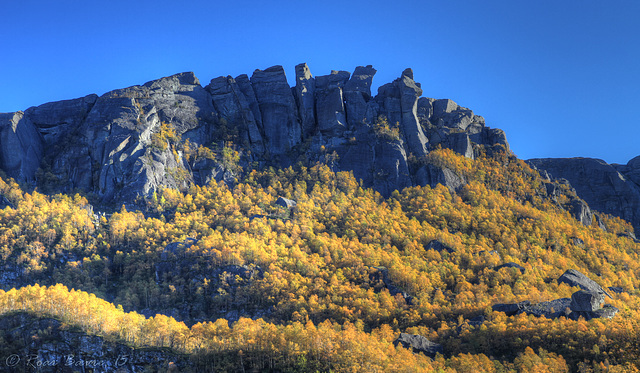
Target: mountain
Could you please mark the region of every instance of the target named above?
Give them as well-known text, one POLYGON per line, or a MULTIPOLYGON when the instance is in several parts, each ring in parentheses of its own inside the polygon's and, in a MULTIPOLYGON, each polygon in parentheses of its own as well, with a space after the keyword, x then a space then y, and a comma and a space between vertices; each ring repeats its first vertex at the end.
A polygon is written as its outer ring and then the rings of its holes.
POLYGON ((104 94, 50 103, 0 117, 0 372, 94 371, 269 372, 432 372, 631 371, 639 369, 640 243, 634 236, 637 159, 624 166, 588 159, 520 161, 510 150, 504 132, 486 126, 483 118, 447 99, 425 98, 410 69, 372 95, 370 89, 375 70, 370 66, 313 77, 305 63, 296 67, 295 87, 289 86, 281 66, 255 71, 252 76, 218 77, 203 87, 192 73, 184 73, 104 94))
POLYGON ((417 161, 437 146, 453 149, 469 158, 474 156, 473 144, 509 147, 503 131, 486 127, 483 118, 449 100, 438 100, 422 97, 422 91, 409 68, 394 82, 380 86, 377 96, 372 96, 370 89, 376 70, 369 66, 356 68, 353 74, 345 71, 334 71, 329 75, 313 77, 306 64, 296 66, 296 86, 289 87, 283 68, 278 66, 256 71, 251 76, 217 77, 203 88, 193 73, 183 73, 127 88, 71 100, 48 103, 19 112, 0 115, 0 166, 9 176, 48 192, 68 192, 76 190, 94 194, 104 202, 132 203, 139 197, 147 197, 162 187, 185 188, 192 182, 202 186, 212 179, 232 179, 237 169, 233 163, 238 162, 246 169, 249 164, 285 168, 300 161, 311 165, 318 161, 329 162, 333 171, 350 171, 368 187, 373 187, 387 197, 392 191, 415 185, 434 185, 443 181, 455 188, 463 182, 448 171, 429 165, 419 165, 417 161), (215 160, 202 146, 221 154, 229 147, 241 154, 237 162, 230 157, 215 160))

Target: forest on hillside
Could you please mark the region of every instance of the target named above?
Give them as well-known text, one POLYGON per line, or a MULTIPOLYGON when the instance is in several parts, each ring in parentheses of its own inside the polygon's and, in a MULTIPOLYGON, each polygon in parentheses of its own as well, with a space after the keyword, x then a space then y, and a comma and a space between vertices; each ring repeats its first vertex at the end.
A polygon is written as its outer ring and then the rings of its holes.
MULTIPOLYGON (((248 171, 232 184, 213 181, 205 186, 160 190, 141 202, 142 209, 123 206, 108 214, 94 211, 89 196, 47 195, 27 190, 2 174, 0 190, 6 206, 0 212, 0 259, 3 266, 0 312, 5 317, 25 313, 35 318, 55 318, 66 327, 139 349, 158 348, 183 356, 188 363, 180 371, 353 372, 617 372, 640 370, 640 293, 640 246, 631 236, 633 228, 623 220, 602 214, 588 227, 576 220, 565 208, 574 193, 568 185, 559 184, 551 197, 546 179, 507 151, 481 151, 472 160, 447 149, 432 150, 424 160, 412 160, 413 167, 425 162, 450 169, 466 181, 457 192, 442 186, 409 187, 386 198, 360 184, 349 172, 334 172, 325 164, 248 171), (512 316, 493 310, 492 305, 528 301, 535 303, 570 297, 578 288, 556 281, 568 268, 582 272, 602 286, 621 289, 606 300, 620 311, 611 319, 546 318, 522 313, 512 316), (422 336, 443 346, 434 359, 393 343, 402 332, 422 336), (297 202, 294 207, 283 207, 275 202, 281 197, 297 202), (523 268, 499 267, 512 262, 523 268)), ((18 343, 7 329, 0 331, 0 357, 28 349, 29 342, 18 343)), ((231 164, 237 155, 229 148, 223 156, 231 164)))

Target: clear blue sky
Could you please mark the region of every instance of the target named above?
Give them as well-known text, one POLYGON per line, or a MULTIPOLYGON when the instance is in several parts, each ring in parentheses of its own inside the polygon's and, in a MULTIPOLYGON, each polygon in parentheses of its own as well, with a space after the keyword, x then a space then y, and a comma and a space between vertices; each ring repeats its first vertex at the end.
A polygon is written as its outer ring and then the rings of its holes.
POLYGON ((404 68, 411 66, 427 97, 451 99, 485 117, 489 126, 504 129, 515 153, 521 158, 589 156, 623 164, 640 153, 640 21, 640 1, 545 0, 525 1, 460 0, 422 1, 241 1, 67 1, 1 1, 0 44, 3 51, 0 61, 0 113, 21 110, 50 101, 73 98, 138 84, 182 71, 194 71, 203 85, 219 75, 238 75, 278 64, 284 66, 291 83, 296 63, 307 62, 314 76, 328 74, 332 69, 353 71, 355 66, 371 64, 378 70, 373 88, 397 78, 404 68))

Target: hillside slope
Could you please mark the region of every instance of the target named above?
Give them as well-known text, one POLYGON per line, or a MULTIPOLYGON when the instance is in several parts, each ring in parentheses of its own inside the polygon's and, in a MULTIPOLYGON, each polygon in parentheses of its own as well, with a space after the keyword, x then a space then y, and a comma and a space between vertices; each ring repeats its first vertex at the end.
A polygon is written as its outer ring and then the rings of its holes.
POLYGON ((256 72, 251 79, 216 78, 204 89, 191 74, 182 74, 104 95, 45 105, 9 115, 0 131, 4 174, 0 175, 0 358, 0 371, 33 371, 37 362, 41 371, 82 371, 91 362, 96 371, 381 372, 638 371, 640 248, 629 222, 591 209, 567 181, 550 179, 511 154, 501 131, 488 129, 481 118, 447 100, 422 99, 409 70, 370 98, 371 67, 357 68, 352 77, 341 72, 312 79, 305 65, 299 65, 296 88, 285 87, 281 67, 256 72), (70 355, 82 358, 78 366, 65 366, 70 355), (87 167, 83 157, 102 160, 87 167), (362 113, 364 120, 348 121, 355 113, 362 113), (205 106, 212 121, 201 120, 205 106))

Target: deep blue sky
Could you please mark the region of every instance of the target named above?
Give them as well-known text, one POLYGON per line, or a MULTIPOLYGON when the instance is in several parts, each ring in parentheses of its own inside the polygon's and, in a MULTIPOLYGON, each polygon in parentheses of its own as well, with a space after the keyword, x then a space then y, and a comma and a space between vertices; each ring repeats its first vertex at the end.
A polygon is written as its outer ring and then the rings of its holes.
POLYGON ((241 1, 111 1, 1 1, 0 44, 3 51, 0 61, 0 112, 16 111, 51 101, 73 98, 138 84, 182 71, 194 71, 203 85, 219 75, 238 75, 278 64, 283 65, 292 84, 295 64, 307 61, 314 76, 328 74, 332 69, 353 71, 356 66, 371 64, 378 70, 373 89, 398 77, 404 68, 411 66, 427 97, 451 99, 485 117, 488 126, 504 129, 514 152, 521 158, 588 156, 622 164, 640 153, 640 31, 640 1, 545 0, 525 1, 460 0, 422 1, 241 1))

